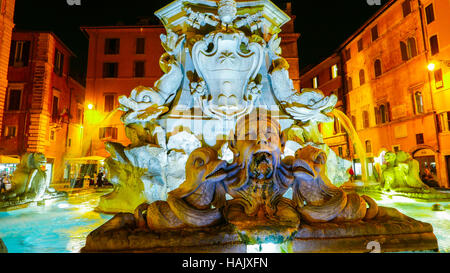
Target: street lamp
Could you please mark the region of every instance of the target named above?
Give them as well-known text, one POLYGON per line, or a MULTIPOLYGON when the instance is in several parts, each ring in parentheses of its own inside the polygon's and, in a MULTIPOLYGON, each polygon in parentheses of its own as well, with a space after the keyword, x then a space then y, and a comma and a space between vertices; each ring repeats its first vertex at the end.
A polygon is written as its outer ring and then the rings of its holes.
POLYGON ((94 107, 94 105, 92 104, 88 104, 87 108, 90 110, 92 110, 94 107))
POLYGON ((449 67, 450 67, 450 60, 434 60, 430 62, 427 66, 427 67, 429 71, 434 71, 436 68, 436 63, 434 62, 437 62, 445 65, 449 67))

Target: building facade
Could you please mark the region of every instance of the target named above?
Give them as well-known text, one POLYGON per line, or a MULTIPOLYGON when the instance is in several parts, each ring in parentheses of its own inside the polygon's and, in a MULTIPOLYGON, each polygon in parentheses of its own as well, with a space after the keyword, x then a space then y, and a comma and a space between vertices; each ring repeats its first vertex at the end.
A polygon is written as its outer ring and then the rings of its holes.
MULTIPOLYGON (((128 96, 132 90, 138 86, 151 87, 163 74, 159 65, 159 59, 164 52, 159 35, 167 33, 162 25, 138 25, 131 26, 82 27, 82 31, 89 37, 89 44, 88 64, 86 82, 86 117, 84 126, 86 130, 84 153, 89 156, 97 156, 108 157, 109 153, 105 149, 104 142, 109 141, 118 142, 128 146, 129 140, 126 136, 123 124, 120 120, 122 112, 117 110, 118 106, 118 98, 123 95, 128 96)), ((279 36, 282 38, 281 47, 283 51, 283 55, 290 65, 290 74, 296 88, 300 88, 298 51, 297 42, 300 35, 294 32, 294 23, 295 17, 292 13, 290 3, 286 3, 286 11, 293 19, 283 27, 282 32, 279 36)))
MULTIPOLYGON (((335 53, 311 69, 305 72, 300 75, 301 88, 309 88, 320 89, 326 96, 335 95, 338 97, 338 101, 336 105, 336 109, 346 113, 346 105, 344 93, 344 84, 342 74, 342 64, 340 54, 335 53)), ((323 136, 324 140, 331 149, 339 156, 346 159, 351 160, 351 147, 348 136, 345 130, 336 118, 335 121, 330 123, 324 123, 319 125, 319 129, 323 136)))
POLYGON ((12 38, 8 74, 8 83, 3 120, 3 133, 1 137, 1 154, 12 156, 20 156, 27 152, 38 152, 46 155, 51 174, 51 181, 58 182, 63 180, 64 172, 64 159, 81 156, 81 148, 83 133, 84 99, 84 87, 69 76, 70 58, 75 55, 51 32, 42 32, 14 31, 12 38))
POLYGON ((14 27, 13 18, 14 18, 15 0, 2 0, 0 3, 0 137, 2 134, 2 119, 5 107, 5 103, 6 93, 8 86, 8 81, 7 77, 8 69, 8 65, 10 53, 10 47, 11 41, 12 31, 14 27))
MULTIPOLYGON (((368 162, 369 175, 373 173, 373 165, 381 162, 380 154, 387 151, 405 150, 420 162, 421 172, 426 168, 430 169, 441 187, 449 187, 450 153, 450 123, 450 94, 449 90, 450 70, 450 34, 448 30, 450 26, 450 2, 445 0, 392 0, 387 3, 355 33, 345 41, 337 51, 342 61, 342 81, 343 91, 340 99, 344 102, 347 115, 351 120, 363 144, 368 162)), ((318 77, 318 87, 328 91, 329 87, 320 81, 321 75, 317 72, 326 61, 304 75, 312 75, 301 83, 314 83, 314 77, 318 77)), ((357 158, 353 145, 349 145, 351 156, 357 158)), ((360 170, 355 160, 356 173, 360 170)))

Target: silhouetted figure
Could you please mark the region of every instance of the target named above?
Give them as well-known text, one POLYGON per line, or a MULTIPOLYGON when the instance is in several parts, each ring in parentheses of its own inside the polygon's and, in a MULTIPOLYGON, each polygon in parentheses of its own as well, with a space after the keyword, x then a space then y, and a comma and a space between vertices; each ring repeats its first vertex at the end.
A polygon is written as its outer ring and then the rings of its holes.
POLYGON ((102 187, 103 185, 103 173, 104 172, 100 171, 97 176, 97 187, 102 187))

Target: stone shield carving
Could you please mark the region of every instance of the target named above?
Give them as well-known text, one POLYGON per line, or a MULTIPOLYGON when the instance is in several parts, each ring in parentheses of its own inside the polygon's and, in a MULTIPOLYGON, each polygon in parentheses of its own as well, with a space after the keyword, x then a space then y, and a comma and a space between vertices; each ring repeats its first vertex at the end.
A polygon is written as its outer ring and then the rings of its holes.
POLYGON ((214 118, 223 119, 232 119, 246 114, 252 111, 254 103, 259 98, 259 89, 254 87, 260 85, 255 80, 261 67, 263 61, 264 53, 263 47, 259 44, 248 40, 242 32, 235 33, 215 33, 208 35, 203 39, 197 42, 192 49, 192 55, 195 69, 200 79, 202 88, 197 88, 192 92, 195 98, 206 115, 214 118))

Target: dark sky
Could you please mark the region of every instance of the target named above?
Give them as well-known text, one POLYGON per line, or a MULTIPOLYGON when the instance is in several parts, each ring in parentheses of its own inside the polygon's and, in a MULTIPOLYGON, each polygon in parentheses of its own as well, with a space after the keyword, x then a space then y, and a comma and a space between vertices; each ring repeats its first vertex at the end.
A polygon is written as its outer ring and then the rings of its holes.
MULTIPOLYGON (((138 17, 152 17, 157 20, 153 12, 171 2, 171 0, 81 0, 81 6, 69 6, 66 0, 16 0, 15 23, 18 29, 46 30, 55 32, 69 48, 77 54, 78 60, 74 63, 74 67, 81 67, 81 72, 85 66, 88 46, 88 39, 80 32, 80 26, 97 25, 114 25, 120 21, 126 24, 135 24, 138 17)), ((296 21, 296 31, 302 35, 299 41, 300 67, 315 64, 329 55, 382 6, 370 6, 366 0, 292 0, 293 13, 297 16, 296 21)), ((284 9, 286 0, 276 0, 272 2, 284 9)), ((382 5, 388 0, 381 0, 382 5)))

